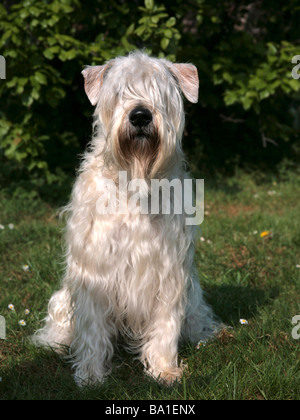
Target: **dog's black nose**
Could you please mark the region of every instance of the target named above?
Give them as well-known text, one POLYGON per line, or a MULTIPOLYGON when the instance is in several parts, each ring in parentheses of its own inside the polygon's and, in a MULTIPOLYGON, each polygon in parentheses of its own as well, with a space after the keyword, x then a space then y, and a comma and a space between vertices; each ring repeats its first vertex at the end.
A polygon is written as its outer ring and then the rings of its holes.
POLYGON ((145 127, 149 124, 150 124, 152 120, 152 116, 151 112, 147 109, 143 107, 139 106, 141 107, 137 107, 130 112, 129 116, 129 120, 131 124, 135 127, 141 128, 145 127))

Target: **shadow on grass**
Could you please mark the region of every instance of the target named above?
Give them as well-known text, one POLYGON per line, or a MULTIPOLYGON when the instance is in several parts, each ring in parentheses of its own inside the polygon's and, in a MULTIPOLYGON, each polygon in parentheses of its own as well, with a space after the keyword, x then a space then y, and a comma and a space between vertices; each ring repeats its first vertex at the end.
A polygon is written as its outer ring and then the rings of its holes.
POLYGON ((224 323, 235 324, 239 321, 240 318, 250 319, 258 313, 259 309, 270 304, 279 295, 280 291, 278 287, 272 287, 267 290, 263 290, 252 286, 234 285, 217 285, 219 286, 206 287, 209 302, 213 307, 216 314, 224 323))
POLYGON ((66 361, 66 359, 56 354, 50 350, 34 348, 31 343, 25 346, 24 350, 27 354, 28 360, 18 361, 17 360, 5 368, 1 369, 0 396, 0 400, 86 400, 90 399, 94 400, 137 399, 145 399, 149 393, 149 389, 157 397, 163 398, 167 390, 166 388, 144 373, 143 365, 131 354, 129 354, 123 349, 116 348, 116 352, 112 364, 112 370, 102 383, 94 385, 87 385, 81 388, 77 386, 74 380, 71 364, 66 361))

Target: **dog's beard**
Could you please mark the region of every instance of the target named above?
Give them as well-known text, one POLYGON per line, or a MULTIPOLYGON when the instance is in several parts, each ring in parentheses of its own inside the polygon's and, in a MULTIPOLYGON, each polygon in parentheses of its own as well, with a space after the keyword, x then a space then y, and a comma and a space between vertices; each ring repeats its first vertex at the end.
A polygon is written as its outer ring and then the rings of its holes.
POLYGON ((153 169, 159 153, 160 143, 159 135, 153 123, 150 123, 147 127, 139 128, 134 127, 129 124, 122 128, 119 132, 118 139, 119 151, 122 164, 121 163, 122 168, 130 171, 132 178, 136 178, 149 179, 153 177, 152 169, 153 169))

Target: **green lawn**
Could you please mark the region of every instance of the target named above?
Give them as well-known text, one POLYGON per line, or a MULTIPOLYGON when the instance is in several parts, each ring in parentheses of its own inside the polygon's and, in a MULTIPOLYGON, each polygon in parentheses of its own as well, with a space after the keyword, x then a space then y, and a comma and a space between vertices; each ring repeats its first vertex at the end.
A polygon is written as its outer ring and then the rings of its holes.
POLYGON ((121 349, 116 350, 112 374, 102 386, 80 390, 74 384, 70 365, 51 352, 34 348, 28 339, 45 315, 48 300, 54 290, 58 288, 62 270, 62 224, 56 216, 57 204, 49 199, 49 194, 43 198, 33 192, 29 193, 20 187, 14 194, 6 189, 0 192, 0 227, 0 314, 6 318, 7 339, 0 342, 0 399, 175 399, 300 399, 300 374, 299 349, 300 341, 292 338, 292 317, 300 313, 299 293, 300 289, 300 228, 300 177, 292 174, 279 179, 271 178, 255 183, 254 176, 237 174, 235 178, 205 183, 205 217, 199 236, 196 259, 202 284, 215 311, 229 327, 215 340, 199 348, 187 345, 180 350, 180 358, 189 366, 181 383, 167 389, 144 375, 141 364, 121 349), (247 319, 248 325, 239 324, 240 318, 247 319), (7 308, 10 303, 14 305, 14 312, 7 308), (24 320, 26 325, 19 325, 19 320, 24 320), (25 309, 30 309, 29 315, 24 314, 25 309), (261 232, 268 232, 265 237, 261 237, 261 232))

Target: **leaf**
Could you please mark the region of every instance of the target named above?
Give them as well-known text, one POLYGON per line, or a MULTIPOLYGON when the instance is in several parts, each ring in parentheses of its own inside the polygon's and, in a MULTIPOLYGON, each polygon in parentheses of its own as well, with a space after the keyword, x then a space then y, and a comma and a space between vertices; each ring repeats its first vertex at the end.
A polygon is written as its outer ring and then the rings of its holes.
POLYGON ((176 19, 175 17, 171 17, 171 19, 170 17, 166 23, 166 27, 170 27, 169 28, 174 26, 176 23, 176 19))
POLYGON ((60 3, 58 1, 54 1, 51 5, 51 8, 54 14, 57 14, 59 12, 60 8, 60 3))
POLYGON ((5 8, 1 3, 0 5, 0 16, 3 17, 8 14, 7 13, 7 12, 5 8))
POLYGON ((32 6, 30 7, 28 8, 30 9, 28 9, 31 14, 32 15, 38 17, 42 12, 42 10, 37 8, 38 7, 32 6))
POLYGON ((41 72, 39 71, 35 73, 35 76, 34 76, 38 83, 45 85, 47 84, 47 80, 46 76, 41 72))
POLYGON ((213 64, 213 71, 217 71, 221 69, 222 68, 222 64, 220 63, 217 63, 213 64))
POLYGON ((77 54, 77 51, 74 49, 72 49, 68 51, 65 51, 65 59, 67 60, 71 60, 75 58, 77 54))
POLYGON ((124 36, 121 38, 121 42, 128 52, 129 51, 134 49, 134 45, 129 42, 126 36, 124 36))
POLYGON ((47 163, 43 161, 39 161, 37 164, 37 166, 39 169, 46 168, 47 167, 47 163))
POLYGON ((300 81, 295 79, 291 79, 287 81, 289 82, 288 83, 292 90, 296 91, 297 93, 300 89, 300 81))
POLYGON ((135 25, 133 22, 128 28, 126 32, 126 36, 127 36, 131 35, 134 31, 135 25))
POLYGON ((276 55, 277 53, 277 48, 275 44, 270 42, 267 43, 268 49, 268 54, 272 55, 276 55))
POLYGON ((50 48, 48 50, 47 48, 44 52, 43 50, 43 54, 45 57, 46 58, 50 60, 54 58, 54 55, 50 48))
POLYGON ((51 27, 53 26, 60 20, 58 16, 57 15, 53 15, 47 22, 47 26, 51 26, 51 27))
POLYGON ((165 31, 164 29, 164 34, 165 38, 167 38, 171 39, 173 34, 172 30, 170 29, 166 29, 165 31))
POLYGON ((242 103, 245 110, 249 110, 253 102, 253 99, 249 97, 246 97, 242 98, 242 103))
POLYGON ((37 89, 33 89, 31 93, 31 97, 35 100, 38 100, 40 96, 39 91, 37 89))
POLYGON ((9 88, 13 87, 18 83, 18 79, 15 75, 15 77, 13 77, 10 81, 6 83, 6 86, 9 88))
POLYGON ((23 8, 19 13, 19 17, 20 15, 21 19, 25 19, 29 14, 29 10, 25 8, 23 8))
POLYGON ((10 128, 10 126, 9 122, 4 120, 0 120, 0 133, 1 137, 4 137, 8 132, 10 128))
POLYGON ((233 83, 233 78, 231 74, 227 72, 224 72, 223 75, 222 74, 224 80, 231 84, 233 83))
POLYGON ((151 18, 151 22, 155 24, 157 24, 159 22, 160 18, 157 16, 152 16, 151 18))
POLYGON ((17 50, 8 50, 10 51, 6 51, 5 56, 6 57, 8 57, 17 58, 18 54, 17 50))
POLYGON ((237 102, 238 97, 236 92, 234 91, 227 91, 225 92, 224 101, 227 106, 229 106, 237 102))
POLYGON ((268 90, 263 90, 259 92, 259 96, 261 100, 268 98, 270 95, 270 91, 268 90))
POLYGON ((147 28, 145 25, 143 25, 139 26, 135 31, 135 34, 139 36, 139 38, 142 34, 143 36, 143 34, 147 28))
POLYGON ((161 41, 161 48, 164 50, 168 47, 170 40, 167 38, 163 38, 161 41))
POLYGON ((145 0, 144 4, 145 4, 146 9, 151 10, 153 9, 154 5, 154 1, 152 0, 145 0))
POLYGON ((27 92, 22 95, 21 100, 22 104, 27 107, 31 106, 34 101, 34 98, 27 92))

